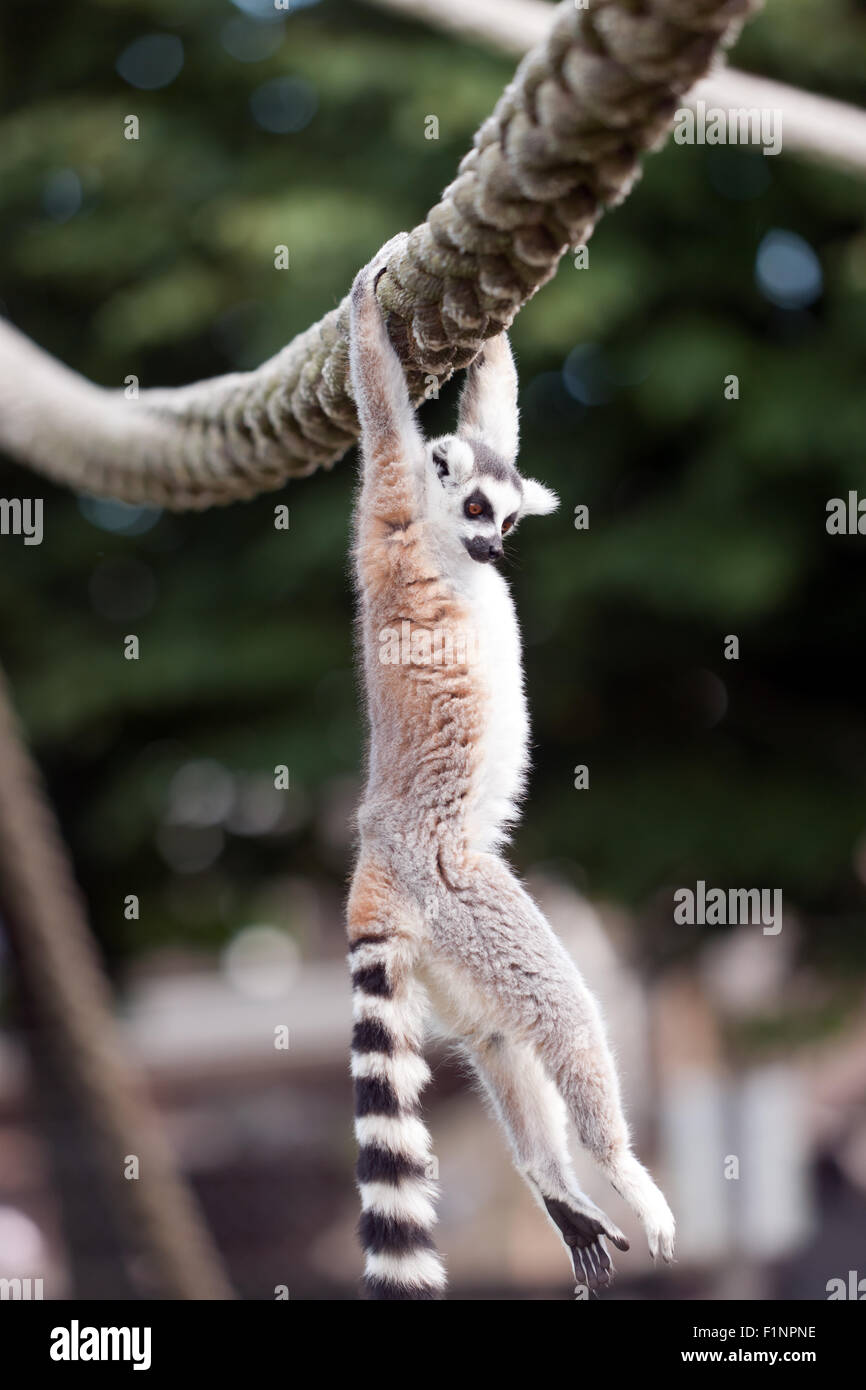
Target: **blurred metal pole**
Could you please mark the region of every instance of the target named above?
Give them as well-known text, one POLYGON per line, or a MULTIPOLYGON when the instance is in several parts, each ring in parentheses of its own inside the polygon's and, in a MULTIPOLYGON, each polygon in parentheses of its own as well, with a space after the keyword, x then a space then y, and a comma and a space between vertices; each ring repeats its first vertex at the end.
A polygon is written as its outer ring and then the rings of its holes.
POLYGON ((0 671, 0 910, 31 1005, 38 1013, 44 1036, 68 1080, 101 1159, 101 1176, 130 1249, 143 1256, 150 1280, 162 1297, 173 1299, 225 1299, 234 1297, 211 1237, 181 1175, 138 1071, 126 1056, 123 1039, 114 1015, 110 988, 101 966, 69 860, 37 770, 22 741, 4 677, 0 671), (125 1177, 129 1156, 137 1157, 139 1177, 125 1177))

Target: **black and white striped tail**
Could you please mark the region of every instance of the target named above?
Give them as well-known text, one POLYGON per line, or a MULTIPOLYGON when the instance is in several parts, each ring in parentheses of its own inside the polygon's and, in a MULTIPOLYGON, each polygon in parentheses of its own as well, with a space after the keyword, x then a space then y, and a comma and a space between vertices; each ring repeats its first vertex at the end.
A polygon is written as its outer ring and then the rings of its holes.
POLYGON ((435 1186, 430 1177, 431 1141, 420 1115, 419 1095, 431 1075, 421 1053, 424 1018, 424 995, 403 958, 403 948, 397 937, 367 935, 352 943, 350 958, 354 996, 352 1059, 355 1099, 355 1130, 359 1148, 357 1175, 362 1207, 359 1235, 366 1255, 364 1286, 367 1297, 379 1300, 429 1300, 442 1298, 446 1275, 433 1244, 435 1186))

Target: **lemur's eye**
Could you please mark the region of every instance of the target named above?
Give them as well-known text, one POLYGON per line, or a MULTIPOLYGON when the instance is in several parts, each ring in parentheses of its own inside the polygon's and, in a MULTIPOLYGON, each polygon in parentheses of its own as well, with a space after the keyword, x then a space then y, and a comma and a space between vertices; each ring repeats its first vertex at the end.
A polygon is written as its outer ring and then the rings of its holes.
POLYGON ((510 517, 503 521, 501 530, 503 535, 507 533, 514 526, 514 517, 510 517))
POLYGON ((464 502, 464 515, 468 518, 475 519, 481 517, 488 518, 492 523, 494 519, 492 509, 489 501, 481 490, 476 488, 464 502))

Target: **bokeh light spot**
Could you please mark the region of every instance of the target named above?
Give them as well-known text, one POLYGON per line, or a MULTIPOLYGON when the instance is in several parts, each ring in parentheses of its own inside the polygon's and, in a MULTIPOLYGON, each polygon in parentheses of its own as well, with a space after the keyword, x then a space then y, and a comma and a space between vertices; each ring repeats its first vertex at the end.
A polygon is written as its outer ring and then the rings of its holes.
POLYGON ((166 34, 150 34, 136 40, 122 51, 117 61, 116 72, 130 85, 141 90, 156 90, 168 86, 181 72, 184 61, 184 52, 181 40, 177 36, 166 34))
POLYGON ((297 977, 299 966, 298 950, 294 940, 284 931, 271 925, 253 925, 242 929, 227 946, 223 954, 223 969, 233 987, 245 997, 264 1000, 279 998, 289 992, 297 977))
POLYGON ((563 367, 563 380, 569 394, 583 405, 592 406, 610 403, 616 394, 617 383, 601 348, 597 344, 585 343, 577 346, 569 353, 563 367))
POLYGON ((221 31, 220 40, 223 48, 231 57, 241 62, 258 62, 274 55, 281 46, 284 36, 283 26, 254 21, 238 16, 227 21, 221 31))
POLYGON ((154 527, 162 514, 162 508, 132 505, 118 501, 87 496, 82 496, 78 498, 78 510, 86 520, 99 529, 116 534, 135 535, 143 534, 154 527))
POLYGON ((255 89, 250 98, 250 108, 256 123, 265 130, 276 134, 297 133, 309 125, 317 109, 318 101, 315 88, 303 78, 283 77, 269 80, 255 89))
POLYGON ((81 208, 83 196, 81 181, 77 173, 71 169, 63 169, 55 172, 47 177, 43 188, 42 199, 43 208, 48 217, 59 223, 64 223, 74 216, 81 208))
POLYGON ((779 307, 789 309, 801 309, 811 304, 820 296, 823 286, 823 277, 820 263, 811 246, 797 234, 782 230, 772 230, 762 239, 757 252, 755 266, 755 279, 764 297, 779 307))

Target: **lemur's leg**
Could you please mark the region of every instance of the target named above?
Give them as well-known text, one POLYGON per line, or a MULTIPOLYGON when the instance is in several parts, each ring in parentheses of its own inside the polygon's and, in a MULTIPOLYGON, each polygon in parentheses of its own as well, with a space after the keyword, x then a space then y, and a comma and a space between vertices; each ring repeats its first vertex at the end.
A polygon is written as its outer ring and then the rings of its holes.
POLYGON ((464 967, 468 980, 483 995, 502 1030, 535 1044, 546 1069, 560 1091, 582 1143, 615 1188, 636 1212, 646 1232, 651 1254, 673 1258, 674 1221, 665 1198, 634 1154, 621 1102, 618 1079, 598 1006, 567 952, 546 919, 503 861, 492 855, 481 854, 447 865, 449 907, 438 914, 434 926, 437 951, 464 967))
POLYGON ((517 1169, 546 1210, 569 1249, 577 1281, 592 1289, 609 1285, 614 1270, 603 1238, 607 1236, 621 1249, 629 1249, 625 1236, 581 1189, 573 1170, 567 1143, 567 1113, 561 1096, 545 1071, 534 1048, 497 1032, 465 1042, 466 1052, 490 1096, 497 1115, 511 1143, 517 1169))
POLYGON ((497 1029, 486 1000, 468 983, 463 969, 443 963, 440 957, 431 968, 430 977, 435 989, 435 1006, 442 1019, 461 1042, 465 1054, 485 1088, 512 1149, 516 1167, 557 1228, 571 1254, 576 1279, 591 1289, 609 1284, 614 1272, 603 1238, 609 1237, 620 1249, 628 1249, 628 1240, 607 1216, 581 1189, 573 1170, 567 1142, 567 1112, 562 1097, 541 1063, 535 1046, 497 1029))
POLYGON ((375 290, 395 246, 405 239, 402 235, 390 241, 373 263, 358 273, 352 287, 350 318, 350 364, 352 388, 361 428, 364 500, 357 512, 368 529, 406 527, 419 513, 419 493, 424 478, 424 445, 409 397, 402 365, 389 339, 375 290))
POLYGON ((420 1115, 420 1094, 430 1075, 422 1055, 426 994, 414 976, 422 919, 418 907, 402 892, 386 862, 369 850, 364 850, 355 872, 347 910, 354 1003, 352 1062, 355 1096, 355 1129, 359 1148, 357 1178, 363 1205, 359 1233, 366 1254, 365 1289, 371 1299, 426 1300, 439 1298, 446 1279, 430 1234, 436 1219, 433 1201, 436 1191, 428 1176, 431 1142, 420 1115))

